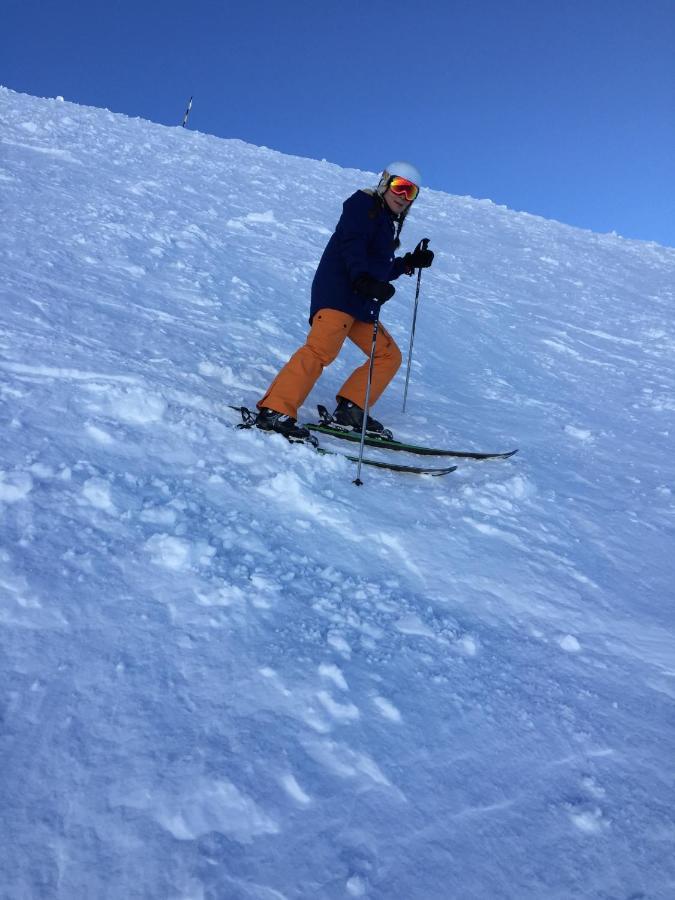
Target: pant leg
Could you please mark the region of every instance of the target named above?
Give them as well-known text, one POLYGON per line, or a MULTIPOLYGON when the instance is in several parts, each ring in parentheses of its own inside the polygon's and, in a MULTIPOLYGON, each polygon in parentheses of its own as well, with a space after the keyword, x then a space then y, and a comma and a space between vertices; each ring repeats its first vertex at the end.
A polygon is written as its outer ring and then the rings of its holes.
MULTIPOLYGON (((373 362, 373 372, 370 395, 370 406, 374 405, 401 366, 402 356, 397 344, 380 322, 379 326, 373 362)), ((369 369, 369 360, 372 347, 373 324, 354 320, 348 336, 368 357, 367 361, 353 372, 338 392, 338 397, 343 397, 364 409, 369 369)))
POLYGON ((296 418, 298 411, 326 366, 333 362, 339 352, 355 321, 353 317, 339 311, 325 308, 314 315, 312 325, 305 344, 295 353, 278 374, 257 406, 261 408, 265 407, 296 418))

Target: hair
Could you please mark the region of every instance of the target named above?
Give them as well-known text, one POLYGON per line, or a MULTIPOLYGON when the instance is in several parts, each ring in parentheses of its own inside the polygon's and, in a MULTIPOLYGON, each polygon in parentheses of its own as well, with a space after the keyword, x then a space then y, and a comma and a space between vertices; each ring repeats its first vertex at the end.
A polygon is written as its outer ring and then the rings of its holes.
MULTIPOLYGON (((386 211, 386 205, 383 196, 377 191, 368 190, 367 192, 372 194, 373 202, 369 211, 369 218, 374 219, 378 217, 380 213, 386 211)), ((394 243, 394 250, 398 249, 401 243, 400 236, 405 219, 411 207, 412 203, 402 213, 395 215, 396 229, 394 243)))

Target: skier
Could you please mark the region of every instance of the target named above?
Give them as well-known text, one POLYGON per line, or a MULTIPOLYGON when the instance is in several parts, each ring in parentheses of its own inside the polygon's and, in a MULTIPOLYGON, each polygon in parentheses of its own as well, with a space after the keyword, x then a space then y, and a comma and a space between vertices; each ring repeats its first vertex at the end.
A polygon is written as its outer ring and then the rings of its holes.
MULTIPOLYGON (((297 424, 297 412, 326 366, 335 361, 347 336, 369 357, 372 348, 373 326, 378 312, 377 305, 390 300, 396 290, 390 283, 404 273, 410 275, 417 269, 431 266, 434 254, 420 243, 414 251, 395 258, 394 253, 399 246, 401 230, 411 205, 418 195, 421 177, 417 169, 407 162, 392 162, 383 172, 376 190, 360 189, 344 202, 342 215, 322 255, 312 284, 309 334, 305 343, 283 367, 257 405, 259 410, 255 424, 260 429, 278 432, 290 438, 307 439, 309 431, 297 424)), ((362 430, 369 366, 368 360, 350 375, 338 392, 334 420, 341 425, 362 430)), ((374 353, 369 406, 374 404, 392 379, 401 364, 401 352, 391 336, 380 324, 374 353)), ((383 425, 368 415, 367 431, 383 432, 383 425)))

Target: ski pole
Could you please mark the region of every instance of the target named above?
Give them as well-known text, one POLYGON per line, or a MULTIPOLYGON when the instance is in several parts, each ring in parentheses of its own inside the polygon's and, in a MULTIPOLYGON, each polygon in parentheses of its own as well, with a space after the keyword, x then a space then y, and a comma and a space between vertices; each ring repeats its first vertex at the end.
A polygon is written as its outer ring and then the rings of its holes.
POLYGON ((360 478, 369 410, 372 378, 374 361, 379 324, 380 303, 378 302, 376 308, 376 316, 374 322, 372 343, 370 355, 368 376, 360 443, 358 459, 357 475, 353 482, 357 486, 364 485, 360 478))
MULTIPOLYGON (((414 340, 420 288, 422 269, 420 268, 418 272, 414 309, 411 331, 408 354, 407 369, 404 393, 402 412, 405 413, 411 367, 413 344, 414 340)), ((419 242, 418 249, 426 250, 430 241, 426 238, 419 242)))

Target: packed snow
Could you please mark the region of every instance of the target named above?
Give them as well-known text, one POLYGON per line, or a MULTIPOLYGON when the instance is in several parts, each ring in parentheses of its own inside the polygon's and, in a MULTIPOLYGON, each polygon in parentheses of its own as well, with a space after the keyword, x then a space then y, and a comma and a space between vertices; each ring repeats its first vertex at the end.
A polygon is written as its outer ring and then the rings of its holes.
MULTIPOLYGON (((0 716, 2 736, 0 894, 3 898, 227 900, 439 900, 573 898, 672 900, 675 895, 675 495, 675 249, 575 229, 480 201, 423 189, 402 232, 404 250, 429 236, 436 263, 423 273, 407 410, 401 413, 405 366, 374 411, 399 438, 458 449, 521 451, 509 461, 459 462, 456 473, 437 479, 364 468, 358 488, 353 464, 254 430, 240 431, 230 404, 252 407, 306 332, 311 278, 346 197, 378 176, 94 109, 0 90, 0 383, 2 415, 0 473, 0 716)), ((402 277, 382 319, 407 354, 416 280, 402 277)), ((310 422, 362 357, 348 346, 314 389, 300 418, 310 422)))

